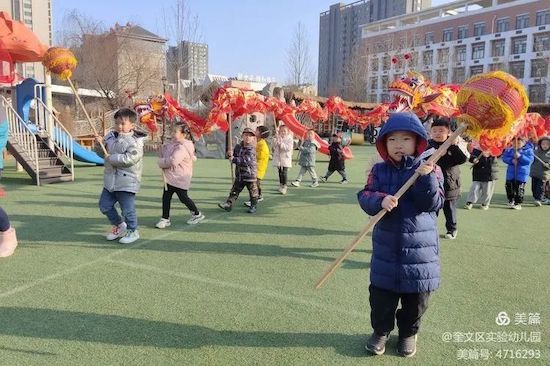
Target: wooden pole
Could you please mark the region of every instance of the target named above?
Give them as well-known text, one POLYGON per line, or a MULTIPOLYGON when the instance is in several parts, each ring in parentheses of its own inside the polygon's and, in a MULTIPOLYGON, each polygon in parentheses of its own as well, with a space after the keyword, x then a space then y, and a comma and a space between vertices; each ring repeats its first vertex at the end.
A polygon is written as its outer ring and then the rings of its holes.
MULTIPOLYGON (((377 223, 378 223, 387 212, 384 208, 370 219, 368 223, 346 248, 343 253, 339 256, 325 272, 316 284, 314 288, 318 289, 330 278, 343 262, 373 227, 377 223)), ((461 124, 449 137, 434 153, 427 161, 430 163, 436 163, 440 157, 444 155, 451 144, 453 144, 460 134, 466 130, 467 126, 466 124, 461 124)), ((398 199, 413 185, 419 176, 419 174, 415 172, 399 190, 394 196, 398 199)))
MULTIPOLYGON (((77 91, 71 79, 69 77, 67 80, 74 94, 89 123, 95 135, 95 136, 99 136, 98 132, 93 123, 80 97, 79 96, 77 91)), ((98 141, 103 151, 105 156, 109 155, 103 143, 104 142, 98 141)))
MULTIPOLYGON (((228 136, 227 151, 227 155, 232 154, 233 150, 232 141, 232 116, 231 114, 227 114, 228 126, 228 136)), ((234 173, 233 168, 232 159, 229 159, 231 175, 231 179, 233 182, 234 178, 234 173)))

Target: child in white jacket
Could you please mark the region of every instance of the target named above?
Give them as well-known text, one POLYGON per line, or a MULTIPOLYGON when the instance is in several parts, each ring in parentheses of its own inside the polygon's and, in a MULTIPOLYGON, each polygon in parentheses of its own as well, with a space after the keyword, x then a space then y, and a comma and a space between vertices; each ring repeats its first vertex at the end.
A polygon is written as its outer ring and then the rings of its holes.
POLYGON ((280 125, 278 133, 275 136, 273 140, 273 164, 278 170, 280 185, 278 191, 283 195, 287 193, 288 168, 292 166, 293 137, 286 125, 280 125))

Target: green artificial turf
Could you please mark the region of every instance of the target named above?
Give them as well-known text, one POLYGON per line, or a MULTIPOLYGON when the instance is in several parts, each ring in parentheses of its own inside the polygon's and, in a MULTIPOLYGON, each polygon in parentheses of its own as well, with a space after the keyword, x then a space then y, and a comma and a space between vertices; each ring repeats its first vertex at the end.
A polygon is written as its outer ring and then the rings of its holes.
MULTIPOLYGON (((417 356, 410 361, 395 355, 396 337, 390 339, 385 356, 369 357, 363 348, 370 331, 368 296, 370 237, 365 240, 321 290, 314 290, 315 281, 368 221, 356 202, 356 192, 364 186, 366 166, 374 152, 373 146, 353 146, 355 158, 346 164, 351 184, 340 186, 337 174, 317 188, 291 188, 285 197, 277 193, 276 170, 270 167, 263 185, 265 198, 255 215, 247 214, 242 203, 247 196, 246 190, 231 214, 215 206, 227 196, 231 185, 228 161, 200 159, 196 164, 191 196, 208 219, 195 227, 184 224, 190 214, 173 198, 172 227, 163 231, 153 228, 160 216, 162 181, 153 155, 146 157, 142 189, 136 201, 142 240, 127 246, 105 241, 102 234, 108 230, 107 219, 100 214, 96 203, 102 187, 102 167, 77 166, 75 182, 35 187, 24 173, 17 173, 10 160, 1 181, 8 193, 0 201, 17 229, 20 245, 12 257, 0 260, 0 365, 377 365, 550 364, 549 327, 550 317, 548 217, 550 206, 532 207, 529 188, 523 211, 505 209, 503 163, 493 202, 489 211, 458 209, 459 232, 456 241, 441 240, 442 284, 433 296, 419 335, 417 356), (473 332, 541 333, 541 342, 466 342, 462 338, 473 332), (519 360, 508 351, 499 353, 504 360, 497 358, 497 350, 541 350, 541 359, 519 360), (517 314, 540 313, 540 325, 515 324, 517 314), (487 361, 461 360, 464 350, 471 350, 468 357, 475 357, 475 350, 489 349, 492 357, 487 361), (494 319, 504 310, 512 317, 510 326, 498 326, 494 319), (459 342, 442 340, 450 334, 459 342)), ((467 164, 462 168, 464 198, 472 177, 467 164)), ((327 157, 319 156, 317 172, 323 174, 327 165, 327 157)), ((298 167, 290 169, 289 180, 296 176, 298 167)), ((444 233, 442 214, 439 229, 444 233)))

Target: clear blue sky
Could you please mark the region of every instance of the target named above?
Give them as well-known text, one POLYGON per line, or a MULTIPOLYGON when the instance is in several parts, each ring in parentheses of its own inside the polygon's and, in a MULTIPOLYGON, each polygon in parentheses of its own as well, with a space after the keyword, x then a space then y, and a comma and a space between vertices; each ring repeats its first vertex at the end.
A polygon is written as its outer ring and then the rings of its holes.
MULTIPOLYGON (((192 13, 198 16, 201 41, 209 44, 209 72, 233 77, 239 73, 273 77, 283 83, 286 79, 286 51, 290 44, 294 27, 301 21, 305 26, 310 43, 311 64, 316 79, 318 51, 319 14, 329 9, 330 5, 339 2, 334 0, 237 0, 230 1, 219 0, 186 0, 187 5, 192 13)), ((164 37, 163 7, 167 9, 174 4, 174 0, 96 0, 86 1, 64 0, 52 0, 54 31, 54 35, 65 13, 75 8, 85 15, 103 22, 108 28, 118 22, 124 25, 128 20, 164 37)), ((433 6, 447 1, 432 0, 433 6)))

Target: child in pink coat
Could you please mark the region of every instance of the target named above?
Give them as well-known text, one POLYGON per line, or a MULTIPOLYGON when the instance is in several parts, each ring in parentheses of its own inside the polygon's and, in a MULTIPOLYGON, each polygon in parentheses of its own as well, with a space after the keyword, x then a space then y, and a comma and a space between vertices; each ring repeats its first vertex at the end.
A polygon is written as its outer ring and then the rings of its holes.
POLYGON ((191 217, 186 224, 195 225, 206 218, 197 208, 194 202, 188 195, 188 191, 190 187, 193 169, 193 164, 196 160, 194 144, 191 140, 191 134, 187 125, 182 124, 177 126, 172 141, 162 146, 160 150, 160 156, 158 160, 158 165, 162 170, 163 176, 165 183, 162 201, 162 217, 156 225, 157 228, 163 229, 171 225, 170 216, 170 207, 173 194, 176 193, 181 202, 191 211, 191 217))

